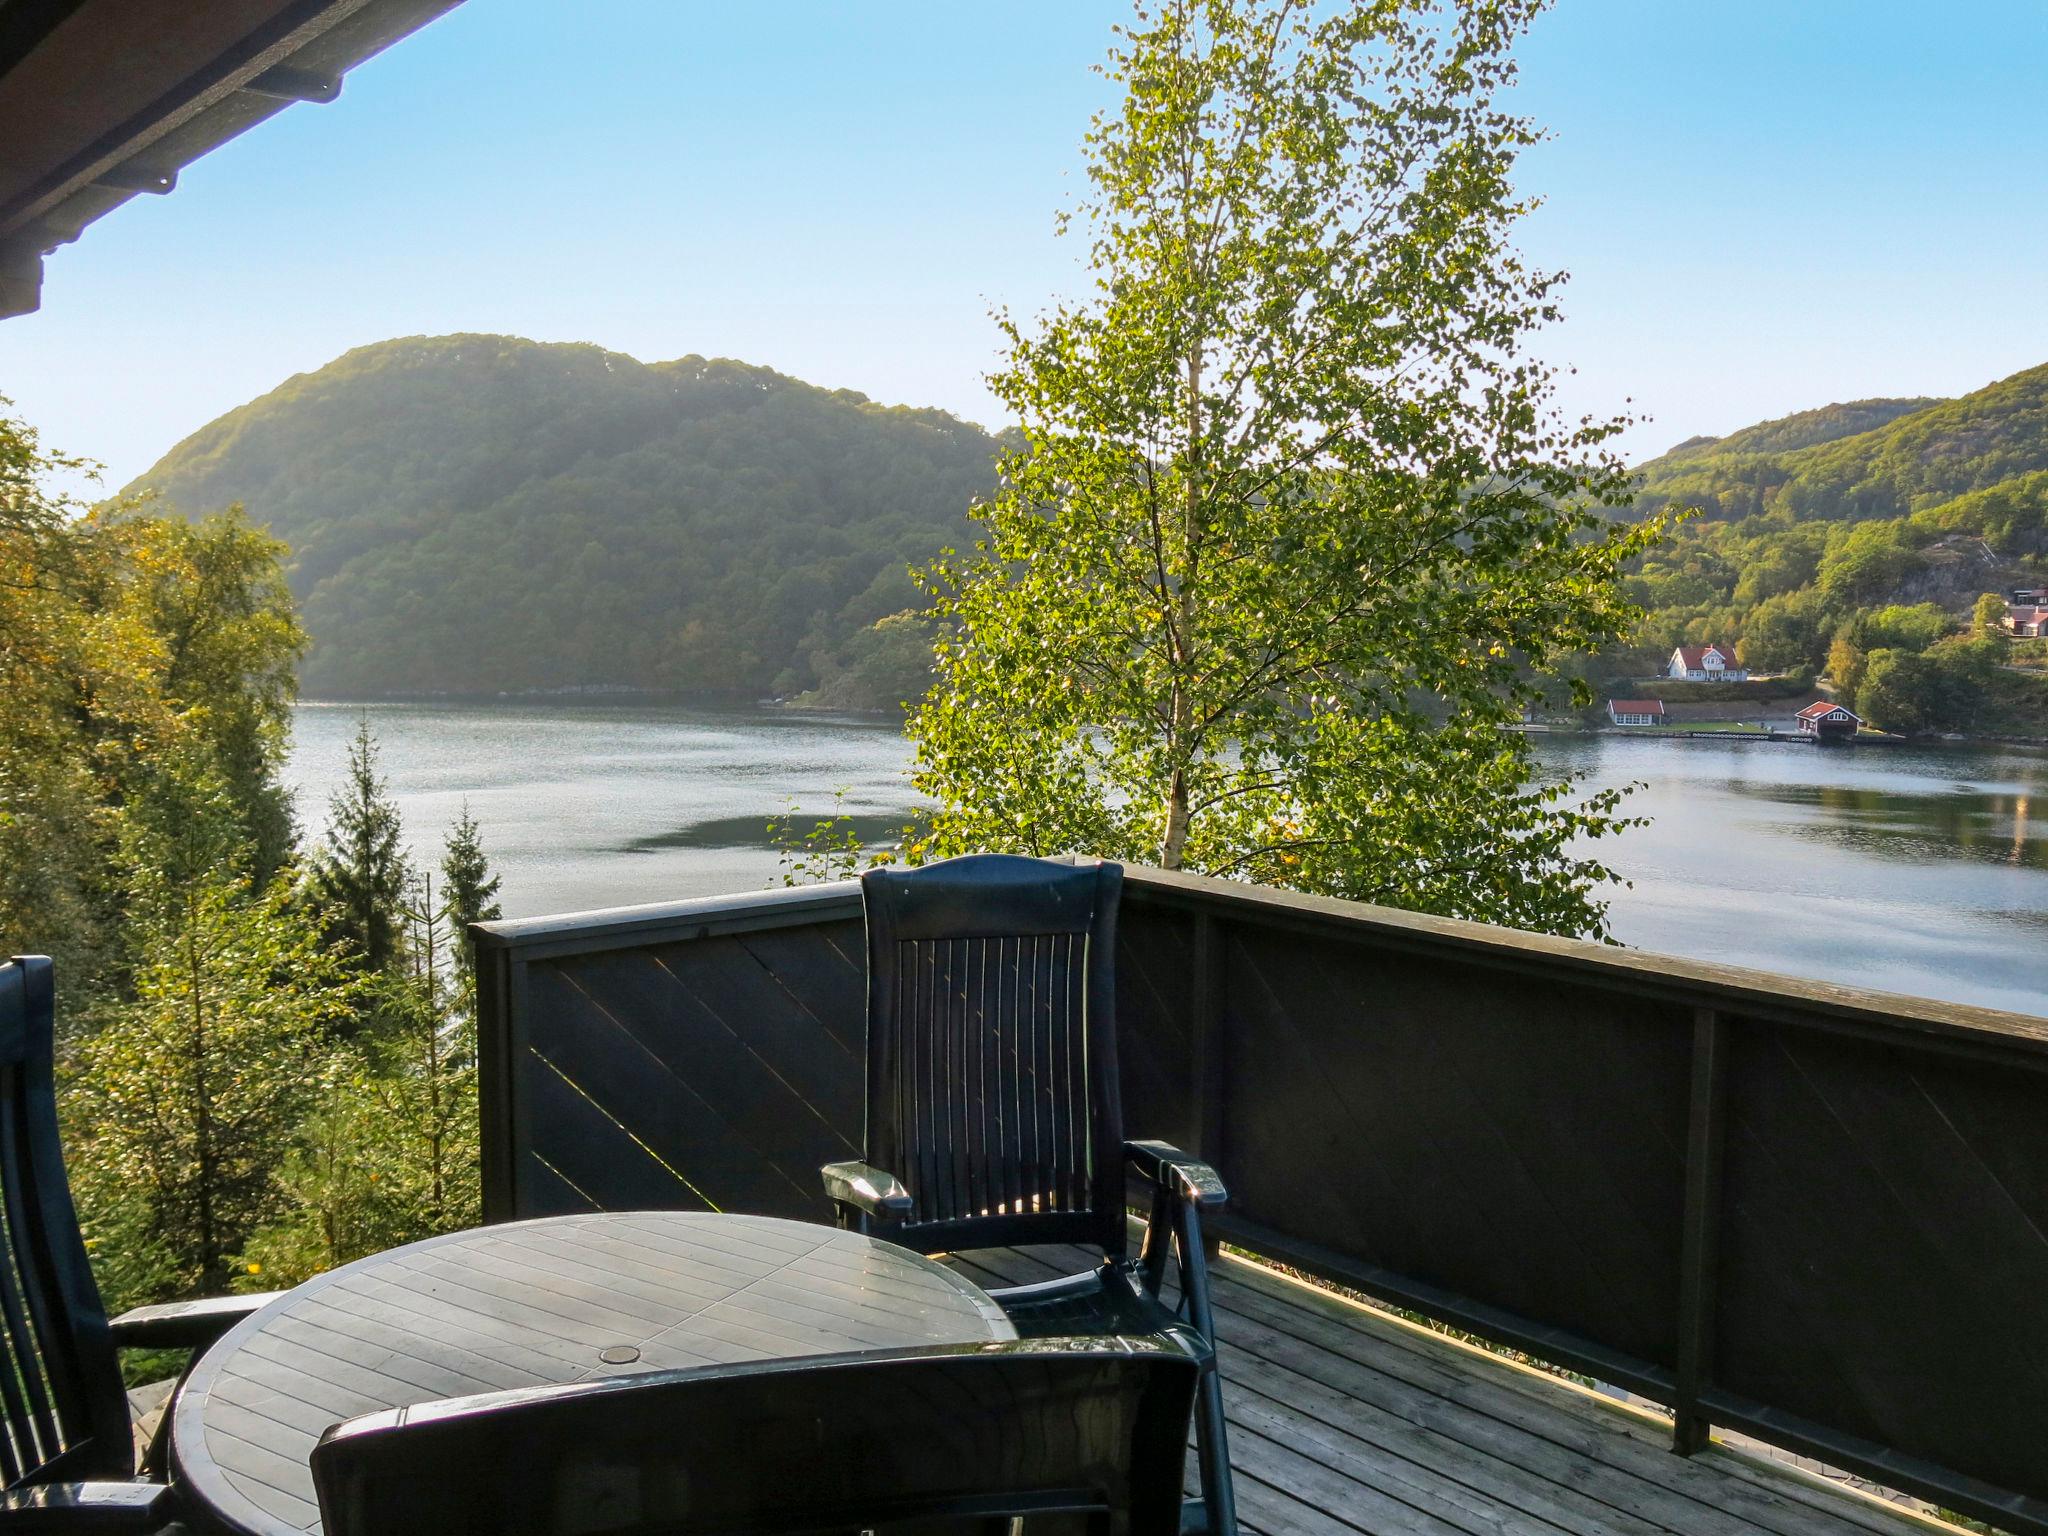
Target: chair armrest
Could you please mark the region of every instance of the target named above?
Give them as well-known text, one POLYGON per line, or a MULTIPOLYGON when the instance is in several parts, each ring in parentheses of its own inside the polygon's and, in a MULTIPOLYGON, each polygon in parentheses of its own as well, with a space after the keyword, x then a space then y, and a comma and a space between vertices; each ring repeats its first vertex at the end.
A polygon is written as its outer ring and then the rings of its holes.
POLYGON ((161 1483, 107 1482, 32 1484, 0 1492, 0 1527, 11 1533, 67 1533, 72 1536, 116 1535, 156 1531, 177 1512, 170 1489, 161 1483))
POLYGON ((247 1316, 284 1293, 268 1292, 217 1297, 137 1307, 112 1320, 110 1327, 117 1348, 205 1348, 247 1316))
POLYGON ((836 1203, 851 1206, 872 1217, 893 1221, 906 1220, 913 1212, 913 1201, 907 1190, 893 1175, 856 1161, 826 1164, 820 1169, 827 1197, 836 1203))
POLYGON ((1158 1141, 1129 1141, 1124 1144, 1125 1159, 1146 1179, 1176 1195, 1181 1202, 1199 1211, 1220 1210, 1227 1204, 1228 1192, 1219 1175, 1209 1165, 1181 1152, 1170 1144, 1158 1141))

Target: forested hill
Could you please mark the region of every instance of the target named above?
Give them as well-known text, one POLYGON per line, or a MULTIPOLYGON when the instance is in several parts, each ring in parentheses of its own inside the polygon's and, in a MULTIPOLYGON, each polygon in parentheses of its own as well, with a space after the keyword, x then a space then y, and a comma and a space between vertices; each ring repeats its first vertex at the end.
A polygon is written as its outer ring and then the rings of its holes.
POLYGON ((301 677, 313 694, 466 693, 611 686, 754 695, 811 688, 875 645, 874 624, 917 603, 904 567, 969 537, 968 504, 993 484, 994 438, 941 411, 888 407, 740 363, 694 357, 652 365, 593 346, 462 335, 394 340, 360 348, 220 418, 176 447, 128 489, 156 488, 178 510, 195 515, 238 501, 291 545, 291 581, 314 644, 301 677))
POLYGON ((1797 519, 1888 518, 1899 517, 2048 468, 2048 364, 1953 400, 1868 400, 1806 412, 1716 439, 1693 439, 1643 466, 1642 511, 1669 505, 1697 505, 1710 518, 1735 518, 1780 510, 1797 519))
POLYGON ((1897 399, 1873 399, 1835 404, 1760 423, 1723 437, 1701 436, 1686 440, 1640 468, 1647 473, 1657 475, 1682 460, 1697 460, 1710 455, 1783 453, 1874 430, 1910 413, 1943 402, 1934 396, 1897 399))
POLYGON ((1980 611, 1983 596, 2048 583, 2048 365, 1950 401, 1867 400, 1799 414, 1716 439, 1694 440, 1643 466, 1638 509, 1693 505, 1702 515, 1677 527, 1628 577, 1628 592, 1648 613, 1633 649, 1595 659, 1590 669, 1612 678, 1646 675, 1679 643, 1731 643, 1752 670, 1825 675, 1870 718, 1897 726, 2029 735, 2048 732, 2048 657, 2038 641, 2006 646, 1996 634, 1999 603, 1980 611))

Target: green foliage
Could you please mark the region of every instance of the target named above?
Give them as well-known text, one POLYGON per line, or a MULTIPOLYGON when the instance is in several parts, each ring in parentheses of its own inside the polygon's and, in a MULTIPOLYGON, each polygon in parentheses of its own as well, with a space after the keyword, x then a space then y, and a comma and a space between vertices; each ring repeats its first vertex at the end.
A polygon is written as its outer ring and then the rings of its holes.
POLYGON ((1863 644, 1869 649, 1888 648, 1922 653, 1948 631, 1952 623, 1949 615, 1939 604, 1921 603, 1912 605, 1892 604, 1873 610, 1861 617, 1860 624, 1863 644))
MULTIPOLYGON (((1864 402, 1885 420, 1852 432, 1862 408, 1833 408, 1833 423, 1794 417, 1716 442, 1690 444, 1644 467, 1647 506, 1681 495, 1697 499, 1709 516, 1686 524, 1628 578, 1629 595, 1649 610, 1636 638, 1643 648, 1724 635, 1737 636, 1739 656, 1752 668, 1797 672, 1824 667, 1838 695, 1882 730, 2026 736, 2048 732, 2048 696, 2009 670, 2015 651, 1999 634, 2005 602, 1985 587, 2042 584, 2048 569, 2048 466, 2048 415, 2048 369, 2035 369, 1952 403, 1864 402)), ((1610 676, 1640 664, 1616 650, 1605 662, 1610 676)))
POLYGON ((1743 666, 1753 671, 1788 674, 1810 666, 1819 642, 1824 616, 1823 600, 1810 588, 1767 596, 1750 612, 1743 625, 1736 653, 1743 666))
POLYGON ((804 821, 797 801, 788 800, 785 817, 770 820, 765 824, 769 841, 778 848, 779 877, 782 886, 791 887, 856 878, 866 866, 891 862, 890 853, 870 854, 852 816, 843 811, 845 788, 834 791, 835 815, 804 821))
POLYGON ((1913 514, 1912 524, 1934 531, 1980 535, 1991 550, 2005 558, 2048 555, 2048 470, 2024 474, 1913 514))
POLYGON ((1732 594, 1735 604, 1745 607, 1792 595, 1807 587, 1817 575, 1821 549, 1811 541, 1799 542, 1783 541, 1767 543, 1743 567, 1732 594))
POLYGON ((48 475, 87 467, 79 460, 45 452, 27 426, 0 415, 0 699, 0 931, 14 952, 49 952, 63 969, 68 996, 84 1001, 120 984, 129 964, 119 929, 128 897, 120 849, 126 817, 161 764, 174 758, 220 777, 233 790, 233 820, 256 848, 249 872, 260 882, 274 871, 291 834, 284 799, 263 790, 282 750, 299 636, 275 571, 279 548, 231 512, 191 525, 152 517, 127 502, 91 514, 44 489, 48 475))
MULTIPOLYGON (((2024 371, 1959 399, 1938 402, 1872 401, 1768 423, 1716 442, 1692 443, 1644 466, 1641 506, 1695 505, 1717 520, 1781 512, 1797 519, 1894 519, 1980 493, 1994 493, 1957 515, 2005 523, 2017 500, 2029 502, 2023 487, 2048 473, 2048 365, 2024 371)), ((2039 509, 2038 487, 2030 504, 2039 509)))
POLYGON ((101 1289, 115 1306, 301 1276, 322 1265, 477 1219, 474 1010, 447 936, 453 916, 492 911, 496 884, 467 815, 449 837, 455 900, 438 910, 423 884, 409 896, 396 822, 374 773, 374 741, 358 736, 351 791, 337 806, 338 848, 362 880, 336 880, 342 858, 325 859, 326 892, 370 891, 380 916, 399 881, 375 966, 367 920, 325 931, 321 918, 369 908, 306 901, 289 802, 279 782, 300 638, 281 571, 282 547, 233 511, 190 524, 124 502, 87 513, 44 491, 48 474, 77 464, 43 451, 29 430, 0 416, 0 856, 0 932, 12 952, 52 951, 60 965, 62 1102, 67 1158, 101 1289))
POLYGON ((2009 691, 2001 687, 2002 644, 1998 640, 1962 634, 1935 641, 1922 650, 1883 646, 1869 651, 1855 694, 1857 712, 1878 729, 1904 734, 1932 732, 2024 732, 2027 727, 2007 717, 2009 691))
POLYGON ((1751 426, 1723 438, 1696 437, 1672 449, 1655 463, 1662 464, 1706 460, 1732 454, 1762 455, 1789 452, 1879 429, 1902 417, 1943 402, 1936 397, 1874 399, 1830 405, 1751 426))
POLYGON ((383 972, 400 960, 402 902, 410 873, 404 855, 399 815, 376 768, 376 745, 365 717, 349 747, 347 780, 330 798, 328 824, 323 842, 313 856, 309 895, 321 916, 327 946, 345 951, 367 973, 383 972))
POLYGON ((1537 130, 1497 106, 1533 3, 1345 8, 1324 16, 1251 0, 1190 0, 1141 12, 1108 66, 1125 99, 1088 137, 1093 295, 1028 325, 1000 316, 1011 351, 991 385, 1024 425, 971 555, 942 557, 925 572, 941 624, 940 679, 910 720, 920 786, 939 805, 913 856, 988 847, 1089 852, 1560 931, 1601 932, 1600 868, 1579 843, 1616 829, 1615 796, 1536 786, 1521 739, 1503 732, 1569 653, 1617 639, 1634 616, 1616 589, 1618 566, 1653 542, 1658 524, 1619 529, 1591 513, 1626 502, 1626 476, 1602 448, 1614 424, 1560 424, 1551 406, 1551 373, 1524 346, 1555 313, 1559 276, 1527 269, 1509 242, 1521 212, 1509 175, 1537 130))
POLYGON ((450 946, 459 1003, 474 1017, 475 962, 474 947, 467 930, 472 923, 500 918, 502 909, 496 898, 502 881, 492 873, 481 841, 481 829, 471 816, 466 800, 459 818, 446 836, 442 866, 448 921, 453 931, 450 946))
POLYGON ((1787 676, 1748 679, 1742 681, 1694 682, 1661 677, 1638 683, 1639 697, 1684 702, 1710 702, 1771 701, 1799 697, 1810 691, 1813 681, 1810 674, 1796 673, 1787 676))
POLYGON ((87 1211, 113 1211, 122 1234, 120 1263, 134 1267, 159 1293, 204 1293, 226 1288, 233 1256, 283 1202, 274 1174, 277 1158, 317 1099, 318 1074, 331 1032, 351 1014, 356 983, 336 958, 322 951, 282 880, 255 890, 244 877, 215 875, 171 881, 148 868, 138 872, 145 904, 134 920, 139 964, 130 1001, 117 1006, 78 1044, 70 1109, 86 1133, 73 1169, 87 1211))
POLYGON ((933 680, 933 635, 930 625, 917 613, 907 611, 886 616, 847 639, 836 656, 819 664, 827 671, 819 686, 800 696, 797 702, 814 707, 871 712, 901 711, 927 691, 933 680))
POLYGON ((468 335, 394 340, 359 349, 219 419, 177 447, 139 480, 186 509, 239 501, 293 548, 291 579, 314 643, 302 673, 306 687, 333 697, 406 691, 471 693, 607 685, 717 694, 797 693, 858 662, 858 635, 918 601, 905 570, 963 534, 967 504, 992 484, 995 439, 942 411, 881 407, 850 391, 826 391, 758 367, 694 357, 652 365, 593 347, 468 335))
POLYGON ((283 545, 251 525, 240 506, 194 525, 177 519, 152 519, 150 558, 137 564, 137 588, 149 627, 163 638, 163 688, 218 766, 252 849, 254 879, 268 882, 291 853, 296 834, 289 795, 278 779, 288 748, 289 707, 296 695, 295 665, 305 646, 282 572, 283 545))
MULTIPOLYGON (((2048 367, 2030 370, 1955 401, 1868 401, 1790 417, 1715 440, 1695 440, 1642 467, 1641 507, 1693 505, 1705 515, 1684 525, 1630 575, 1628 593, 1649 612, 1636 640, 1647 646, 1733 637, 1746 664, 1768 669, 1825 668, 1839 681, 1861 682, 1863 652, 1878 648, 1923 652, 1963 619, 1987 585, 2039 583, 2048 557, 2048 367), (1940 610, 1904 634, 1866 633, 1862 623, 1873 610, 1940 610)), ((1626 675, 1627 665, 1619 654, 1610 658, 1606 675, 1626 675)))
POLYGON ((1839 628, 1831 642, 1826 661, 1826 674, 1841 697, 1854 698, 1862 680, 1868 656, 1858 639, 1858 632, 1852 622, 1839 628))
POLYGON ((383 1183, 388 1163, 374 1083, 366 1072, 344 1057, 335 1056, 316 1080, 315 1107, 300 1123, 292 1140, 281 1148, 275 1171, 280 1217, 252 1234, 242 1250, 238 1289, 261 1290, 289 1286, 350 1259, 387 1249, 391 1235, 402 1227, 384 1196, 383 1183))
POLYGON ((1905 734, 1919 733, 1931 727, 1940 710, 1938 671, 1920 655, 1907 651, 1885 648, 1868 653, 1856 694, 1856 709, 1865 721, 1881 730, 1905 734))
POLYGON ((400 961, 373 982, 379 1030, 335 1055, 318 1110, 307 1119, 277 1178, 291 1202, 281 1218, 253 1236, 244 1256, 263 1285, 291 1284, 338 1263, 432 1235, 474 1225, 481 1218, 474 1008, 451 964, 454 898, 436 903, 430 877, 411 882, 402 916, 408 932, 400 961))
POLYGON ((1971 632, 1978 637, 1996 637, 2002 633, 2004 617, 2007 611, 2006 599, 1996 593, 1983 593, 1973 606, 1970 624, 1971 632))
POLYGON ((1904 520, 1857 524, 1841 530, 1838 537, 1831 537, 1819 564, 1816 581, 1821 601, 1830 612, 1842 612, 1877 600, 1894 591, 1916 564, 1916 552, 1906 543, 1904 520))
POLYGON ((1986 674, 1975 717, 1963 728, 1981 734, 2039 740, 2048 739, 2048 677, 2036 672, 2025 673, 1996 668, 1986 674))

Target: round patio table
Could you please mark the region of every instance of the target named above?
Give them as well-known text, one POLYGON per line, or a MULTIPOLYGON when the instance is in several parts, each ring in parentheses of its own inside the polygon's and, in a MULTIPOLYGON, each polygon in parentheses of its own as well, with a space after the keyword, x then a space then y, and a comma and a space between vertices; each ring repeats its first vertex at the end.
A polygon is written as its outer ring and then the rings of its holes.
POLYGON ((973 1284, 932 1260, 891 1244, 835 1229, 772 1218, 701 1213, 596 1213, 511 1223, 426 1240, 352 1263, 304 1283, 241 1322, 199 1360, 174 1407, 170 1446, 172 1476, 190 1505, 229 1531, 273 1536, 321 1529, 308 1458, 327 1427, 360 1414, 446 1398, 670 1368, 870 1349, 1016 1338, 999 1308, 973 1284))

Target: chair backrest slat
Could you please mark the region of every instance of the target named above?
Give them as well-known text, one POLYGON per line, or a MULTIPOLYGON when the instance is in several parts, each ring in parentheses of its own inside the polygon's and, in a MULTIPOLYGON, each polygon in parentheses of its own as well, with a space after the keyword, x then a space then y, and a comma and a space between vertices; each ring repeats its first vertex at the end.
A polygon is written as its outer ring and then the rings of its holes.
POLYGON ((1182 1343, 1152 1336, 1129 1339, 1055 1339, 882 1351, 676 1370, 431 1404, 366 1416, 329 1429, 311 1459, 326 1536, 767 1536, 834 1531, 984 1532, 985 1522, 1035 1514, 1080 1515, 1109 1536, 1178 1536, 1188 1429, 1199 1365, 1182 1343))
POLYGON ((976 1243, 1087 1242, 1119 1258, 1125 1248, 1114 1015, 1114 947, 1121 869, 1110 863, 1069 864, 1002 855, 975 855, 913 870, 872 870, 863 876, 869 961, 867 1161, 899 1177, 914 1199, 914 1214, 891 1237, 933 1251, 976 1243))
POLYGON ((0 1412, 5 1422, 0 1447, 0 1477, 6 1487, 49 1480, 127 1476, 134 1470, 125 1399, 107 1319, 91 1272, 66 1179, 56 1112, 54 1078, 54 988, 50 962, 44 957, 18 957, 0 965, 0 1344, 0 1412))
MULTIPOLYGON (((19 1229, 26 1202, 20 1180, 20 1158, 0 1156, 0 1330, 4 1330, 7 1347, 4 1392, 10 1428, 19 1445, 20 1465, 24 1470, 54 1459, 64 1448, 53 1409, 47 1363, 37 1340, 47 1331, 47 1315, 31 1318, 30 1299, 35 1293, 20 1267, 29 1247, 19 1229)), ((13 1095, 0 1091, 0 1147, 12 1149, 20 1145, 19 1117, 13 1095)), ((0 1067, 0 1088, 7 1087, 8 1068, 0 1067)))

